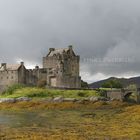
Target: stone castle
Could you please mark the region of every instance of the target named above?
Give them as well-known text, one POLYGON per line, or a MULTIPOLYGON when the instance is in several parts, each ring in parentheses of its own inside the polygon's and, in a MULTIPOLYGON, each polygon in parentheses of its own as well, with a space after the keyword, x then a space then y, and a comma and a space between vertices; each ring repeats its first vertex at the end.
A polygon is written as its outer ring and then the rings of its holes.
POLYGON ((47 82, 46 83, 46 87, 65 88, 80 88, 81 86, 81 78, 79 75, 79 65, 80 57, 74 53, 72 46, 67 47, 69 48, 58 49, 52 48, 49 49, 49 53, 44 57, 43 58, 43 68, 39 68, 39 66, 37 66, 33 69, 26 69, 25 65, 24 67, 24 62, 22 62, 19 64, 11 65, 4 63, 1 64, 0 71, 0 89, 1 91, 10 86, 16 84, 22 84, 30 86, 37 86, 38 82, 43 81, 47 82))

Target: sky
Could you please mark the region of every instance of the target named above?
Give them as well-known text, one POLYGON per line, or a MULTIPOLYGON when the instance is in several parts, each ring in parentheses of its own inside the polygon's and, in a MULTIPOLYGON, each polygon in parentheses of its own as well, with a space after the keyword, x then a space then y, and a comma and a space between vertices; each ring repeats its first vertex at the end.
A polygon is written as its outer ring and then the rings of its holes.
POLYGON ((33 67, 36 65, 42 65, 42 57, 46 55, 50 47, 59 48, 64 48, 70 45, 73 45, 75 52, 81 57, 80 66, 80 72, 82 79, 90 83, 96 81, 107 78, 112 76, 117 77, 125 77, 140 76, 140 2, 139 0, 52 0, 0 0, 0 62, 15 63, 19 63, 20 61, 24 61, 27 67, 33 67))

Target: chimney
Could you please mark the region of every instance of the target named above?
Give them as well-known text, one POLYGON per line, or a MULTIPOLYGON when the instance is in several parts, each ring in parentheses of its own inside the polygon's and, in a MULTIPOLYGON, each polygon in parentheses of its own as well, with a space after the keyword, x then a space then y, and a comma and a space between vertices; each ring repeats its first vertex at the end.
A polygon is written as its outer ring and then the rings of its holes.
POLYGON ((35 69, 39 69, 39 66, 35 66, 35 69))
POLYGON ((24 65, 24 62, 20 62, 21 65, 24 65))
POLYGON ((50 51, 55 51, 55 48, 49 48, 50 51))
POLYGON ((70 45, 67 47, 71 50, 74 48, 72 47, 74 46, 70 45))
POLYGON ((6 69, 6 63, 2 63, 1 66, 2 67, 3 67, 5 71, 6 69))

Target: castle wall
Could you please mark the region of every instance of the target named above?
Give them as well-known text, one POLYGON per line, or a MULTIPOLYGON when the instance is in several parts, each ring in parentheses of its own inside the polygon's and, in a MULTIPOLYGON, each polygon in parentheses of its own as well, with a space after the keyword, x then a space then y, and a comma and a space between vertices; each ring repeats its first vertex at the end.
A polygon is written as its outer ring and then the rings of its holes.
POLYGON ((14 70, 16 71, 8 71, 4 70, 6 71, 0 71, 0 85, 10 86, 9 85, 19 82, 18 81, 18 71, 14 70))
POLYGON ((33 70, 32 69, 28 69, 27 71, 26 69, 26 84, 30 86, 35 86, 37 84, 37 80, 38 80, 36 76, 34 75, 33 74, 33 70))
POLYGON ((43 68, 47 68, 49 70, 48 75, 48 81, 47 79, 48 86, 56 87, 71 88, 80 88, 81 86, 81 79, 79 75, 79 65, 80 57, 75 55, 71 47, 67 49, 58 50, 60 49, 55 50, 54 48, 50 49, 50 50, 49 54, 45 57, 43 57, 43 68), (52 71, 52 73, 49 72, 52 71))
POLYGON ((43 68, 48 68, 46 69, 52 68, 56 68, 59 61, 57 58, 58 57, 53 56, 51 57, 43 57, 43 68))
POLYGON ((72 47, 68 47, 70 48, 63 49, 59 49, 55 50, 54 48, 51 48, 50 51, 46 57, 43 57, 43 68, 39 68, 37 65, 35 69, 26 69, 23 62, 22 61, 20 65, 13 66, 15 65, 11 65, 10 67, 6 67, 6 63, 3 63, 0 68, 0 89, 2 89, 2 87, 6 87, 10 86, 14 84, 23 84, 36 86, 40 80, 46 80, 48 88, 49 87, 69 88, 80 88, 81 86, 81 79, 79 75, 79 65, 80 57, 75 55, 75 54, 72 49, 72 47))
POLYGON ((26 84, 26 67, 25 69, 24 65, 20 65, 22 66, 18 69, 18 83, 22 84, 26 84))
POLYGON ((56 87, 69 88, 77 88, 81 87, 81 81, 80 83, 81 79, 80 77, 76 77, 72 76, 74 77, 70 76, 62 76, 64 77, 58 76, 57 79, 57 83, 56 87))
POLYGON ((31 85, 36 86, 39 81, 44 80, 46 81, 47 79, 47 69, 42 69, 44 68, 39 69, 41 68, 38 68, 34 69, 30 69, 26 71, 26 83, 27 85, 31 85))
POLYGON ((79 76, 79 56, 76 56, 72 58, 67 61, 64 62, 66 63, 65 66, 66 72, 65 70, 66 74, 70 74, 72 76, 79 76))
POLYGON ((1 92, 7 88, 7 87, 12 85, 18 83, 18 71, 14 70, 15 71, 0 71, 0 92, 1 92))

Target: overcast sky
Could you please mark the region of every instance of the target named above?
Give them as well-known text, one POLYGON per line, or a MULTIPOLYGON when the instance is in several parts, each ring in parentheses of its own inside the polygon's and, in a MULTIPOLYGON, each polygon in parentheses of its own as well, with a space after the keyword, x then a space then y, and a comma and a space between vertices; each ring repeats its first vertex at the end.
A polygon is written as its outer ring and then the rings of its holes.
POLYGON ((140 0, 0 0, 0 62, 15 63, 23 60, 27 66, 41 65, 42 61, 42 56, 46 55, 48 51, 48 48, 53 47, 59 48, 66 47, 71 44, 74 46, 74 50, 81 56, 81 75, 83 79, 89 82, 100 80, 111 76, 128 77, 140 75, 140 0))

